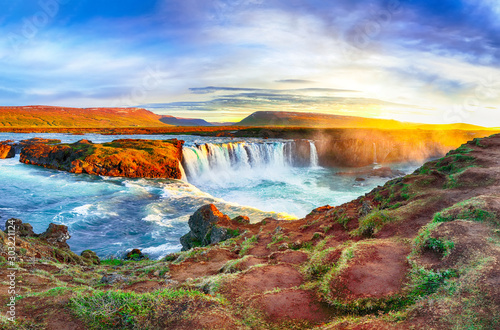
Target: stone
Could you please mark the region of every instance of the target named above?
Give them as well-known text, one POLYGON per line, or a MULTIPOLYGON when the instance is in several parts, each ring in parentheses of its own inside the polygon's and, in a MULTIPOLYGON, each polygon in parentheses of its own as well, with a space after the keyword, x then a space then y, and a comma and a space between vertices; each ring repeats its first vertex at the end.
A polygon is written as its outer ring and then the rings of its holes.
POLYGON ((81 257, 84 259, 90 261, 88 262, 92 264, 99 265, 100 264, 100 260, 96 253, 94 251, 88 250, 84 250, 83 252, 82 250, 81 257))
POLYGON ((183 247, 183 252, 194 247, 205 246, 217 243, 239 235, 239 230, 231 229, 232 221, 228 216, 222 213, 212 204, 208 204, 198 209, 190 218, 188 222, 190 228, 190 232, 181 237, 180 241, 183 247))
POLYGON ((150 259, 145 255, 144 255, 140 249, 134 249, 130 251, 129 251, 124 258, 124 260, 129 260, 138 261, 146 259, 150 259))
POLYGON ((371 212, 374 208, 374 207, 370 202, 364 201, 363 200, 362 205, 358 211, 358 212, 361 217, 365 216, 371 212))
POLYGON ((13 146, 5 144, 0 144, 0 159, 4 159, 11 158, 15 157, 15 149, 13 146))
POLYGON ((40 235, 40 238, 46 240, 49 244, 57 246, 63 248, 69 249, 69 245, 65 242, 71 237, 68 231, 68 227, 64 225, 59 225, 52 223, 50 223, 48 228, 45 232, 40 235))
POLYGON ((245 216, 240 216, 242 215, 238 216, 232 219, 232 221, 237 223, 244 224, 250 224, 250 220, 249 217, 245 216))
POLYGON ((38 235, 34 233, 33 228, 29 223, 23 223, 22 220, 14 218, 10 218, 12 219, 7 220, 5 224, 5 231, 6 233, 11 232, 12 228, 13 225, 14 227, 15 235, 21 237, 37 237, 38 235))
POLYGON ((125 282, 129 280, 129 278, 115 273, 111 273, 113 274, 107 274, 102 277, 100 281, 100 282, 104 284, 111 285, 117 282, 125 282))

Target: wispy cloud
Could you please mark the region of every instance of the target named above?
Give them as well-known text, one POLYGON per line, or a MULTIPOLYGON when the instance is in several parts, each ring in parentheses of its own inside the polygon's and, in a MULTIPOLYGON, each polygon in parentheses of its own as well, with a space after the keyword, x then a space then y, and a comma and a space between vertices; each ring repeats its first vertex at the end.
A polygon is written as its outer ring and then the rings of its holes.
POLYGON ((500 78, 500 7, 497 1, 413 0, 341 0, 333 2, 316 0, 195 0, 121 1, 120 5, 92 0, 76 0, 59 5, 53 16, 38 2, 22 3, 0 0, 3 12, 0 16, 0 95, 4 105, 38 104, 42 103, 76 106, 96 106, 166 104, 165 111, 187 112, 213 120, 224 120, 224 116, 243 117, 252 109, 317 111, 334 113, 343 112, 427 122, 442 122, 448 120, 444 114, 474 99, 474 105, 456 119, 478 124, 500 126, 500 98, 489 94, 486 98, 478 89, 496 85, 500 78), (36 30, 28 39, 22 34, 34 21, 36 30), (154 84, 147 84, 152 67, 157 77, 154 84))

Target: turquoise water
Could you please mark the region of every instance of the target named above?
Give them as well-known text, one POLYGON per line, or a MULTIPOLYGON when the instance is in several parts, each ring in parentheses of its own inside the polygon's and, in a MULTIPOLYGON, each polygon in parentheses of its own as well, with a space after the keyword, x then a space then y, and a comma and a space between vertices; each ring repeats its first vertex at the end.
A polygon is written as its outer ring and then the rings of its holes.
MULTIPOLYGON (((286 162, 287 154, 282 152, 287 141, 274 141, 254 139, 245 139, 244 143, 252 161, 237 159, 231 165, 210 158, 204 171, 190 174, 199 158, 191 160, 190 164, 183 163, 188 176, 184 181, 178 180, 114 178, 62 172, 20 163, 18 154, 14 159, 0 160, 0 213, 2 225, 5 220, 15 217, 31 224, 38 233, 43 232, 51 222, 68 225, 72 238, 67 242, 76 253, 89 248, 97 252, 100 257, 115 255, 120 256, 128 250, 138 247, 155 259, 180 249, 179 237, 189 231, 187 223, 189 216, 201 206, 212 202, 223 212, 233 217, 241 214, 249 216, 253 222, 268 216, 285 219, 304 216, 314 208, 325 205, 338 205, 353 199, 384 183, 387 179, 371 178, 361 184, 355 184, 353 177, 335 176, 340 169, 327 169, 312 165, 308 167, 294 167, 286 162), (263 148, 269 149, 271 154, 262 154, 262 162, 257 164, 255 152, 263 148)), ((83 138, 96 142, 105 142, 120 138, 166 139, 175 137, 186 141, 186 148, 195 148, 205 143, 222 150, 235 141, 224 138, 210 138, 187 136, 138 135, 130 136, 107 136, 91 134, 80 136, 61 134, 22 134, 0 133, 0 140, 21 140, 33 137, 56 138, 66 142, 75 142, 83 138)), ((407 172, 413 171, 418 164, 402 164, 395 166, 407 172)))

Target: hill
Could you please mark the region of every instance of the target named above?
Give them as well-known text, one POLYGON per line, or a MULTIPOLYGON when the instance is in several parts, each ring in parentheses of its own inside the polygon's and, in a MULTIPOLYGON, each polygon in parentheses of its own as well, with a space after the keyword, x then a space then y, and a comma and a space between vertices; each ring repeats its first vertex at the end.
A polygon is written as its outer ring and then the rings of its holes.
POLYGON ((39 128, 44 127, 68 127, 66 128, 79 127, 91 128, 98 127, 162 127, 169 126, 160 121, 161 116, 157 115, 150 111, 138 108, 75 108, 48 106, 25 106, 21 107, 0 107, 0 127, 35 127, 39 128))
POLYGON ((162 115, 159 120, 164 123, 169 125, 180 126, 214 126, 213 124, 206 121, 202 119, 184 118, 174 117, 175 116, 162 115))
POLYGON ((449 129, 476 130, 484 129, 483 127, 467 124, 451 124, 439 125, 423 124, 402 122, 394 120, 366 118, 362 117, 334 115, 314 113, 291 112, 271 111, 258 111, 250 115, 235 125, 240 126, 270 126, 279 127, 283 126, 300 127, 329 128, 373 128, 396 129, 425 129, 430 130, 434 129, 438 130, 449 129))

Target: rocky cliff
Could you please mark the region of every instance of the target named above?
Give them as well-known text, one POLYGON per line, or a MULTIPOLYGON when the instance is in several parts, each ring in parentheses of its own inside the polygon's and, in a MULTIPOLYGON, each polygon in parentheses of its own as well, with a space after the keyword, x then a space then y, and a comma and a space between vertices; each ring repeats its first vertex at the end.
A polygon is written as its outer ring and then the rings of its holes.
POLYGON ((15 148, 7 144, 0 143, 0 159, 2 159, 13 158, 15 155, 15 148))
POLYGON ((182 175, 180 165, 182 158, 182 149, 183 141, 177 139, 160 141, 156 140, 144 140, 122 139, 108 143, 96 144, 86 140, 82 140, 73 144, 34 144, 25 146, 21 152, 20 161, 27 164, 42 166, 48 168, 62 170, 74 173, 84 173, 97 175, 152 178, 164 178, 181 179, 182 175))

